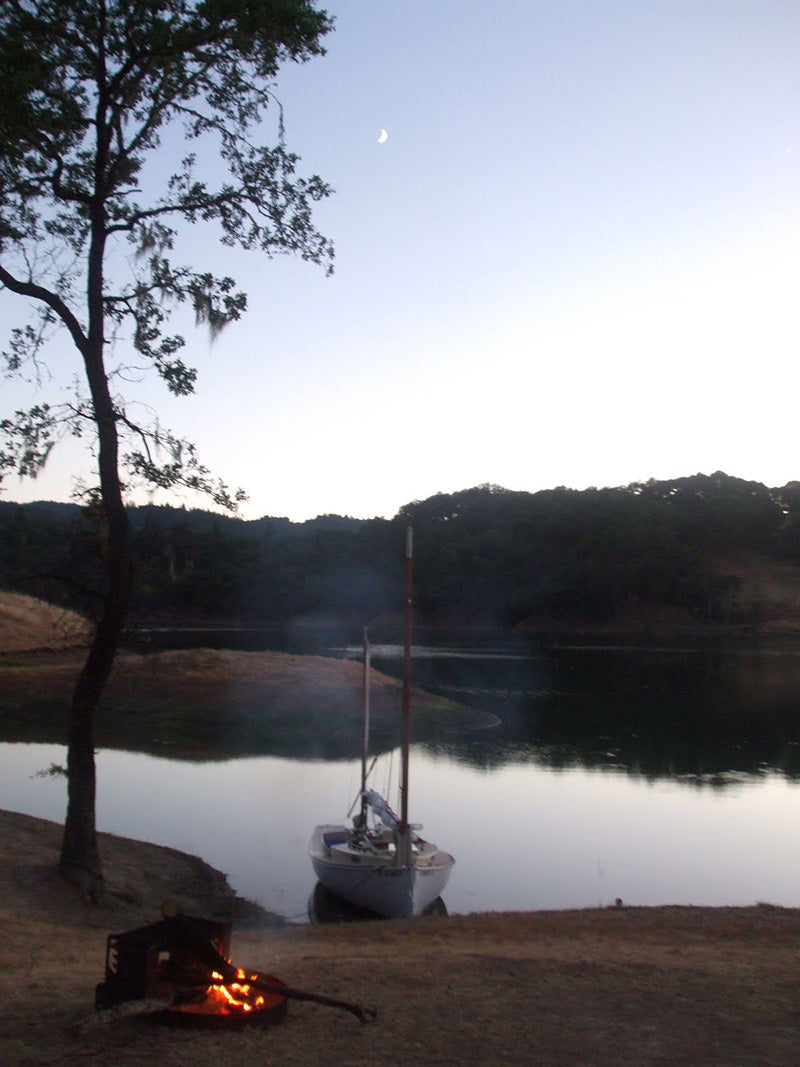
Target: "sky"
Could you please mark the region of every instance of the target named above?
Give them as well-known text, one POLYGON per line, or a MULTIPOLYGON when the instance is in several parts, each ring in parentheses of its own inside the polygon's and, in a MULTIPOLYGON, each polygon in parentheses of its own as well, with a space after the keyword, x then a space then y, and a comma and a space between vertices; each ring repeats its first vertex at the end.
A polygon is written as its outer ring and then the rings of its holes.
MULTIPOLYGON (((196 396, 174 400, 157 383, 138 387, 164 423, 197 443, 201 460, 230 485, 247 491, 242 517, 286 516, 298 522, 322 514, 392 517, 405 503, 490 482, 514 490, 618 485, 718 471, 777 487, 800 477, 795 414, 800 324, 800 3, 790 0, 474 0, 331 0, 321 3, 337 21, 324 57, 282 70, 277 80, 289 147, 301 156, 300 174, 319 173, 336 192, 315 210, 316 226, 336 244, 335 274, 284 256, 275 260, 220 248, 213 228, 187 234, 182 250, 195 267, 228 271, 249 294, 250 312, 213 343, 191 327, 185 356, 199 371, 196 396)), ((7 500, 69 499, 75 477, 87 464, 75 441, 65 441, 36 482, 6 478, 2 496, 7 500)), ((79 368, 66 346, 48 363, 55 380, 67 381, 79 368)), ((3 293, 2 320, 25 321, 20 300, 3 293)), ((205 506, 198 498, 157 495, 153 502, 205 506)), ((4 383, 2 409, 17 403, 20 386, 4 383)))

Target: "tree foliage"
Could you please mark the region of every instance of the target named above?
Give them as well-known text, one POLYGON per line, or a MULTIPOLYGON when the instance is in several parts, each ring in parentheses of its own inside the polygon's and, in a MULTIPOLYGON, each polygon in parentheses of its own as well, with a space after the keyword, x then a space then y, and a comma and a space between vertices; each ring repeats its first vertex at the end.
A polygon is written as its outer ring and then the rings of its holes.
MULTIPOLYGON (((132 511, 140 579, 134 594, 133 624, 281 626, 296 632, 301 623, 333 623, 354 638, 367 622, 376 634, 390 634, 403 596, 397 562, 407 521, 414 523, 417 582, 415 605, 420 622, 441 626, 524 627, 543 632, 612 625, 647 627, 650 617, 672 614, 686 625, 752 624, 751 609, 737 607, 738 566, 754 559, 800 563, 797 485, 773 489, 718 473, 600 490, 555 489, 536 493, 512 492, 486 485, 405 505, 394 520, 358 520, 326 516, 302 524, 269 517, 251 522, 207 512, 147 507, 132 511)), ((74 508, 72 518, 57 517, 43 505, 0 505, 0 582, 84 610, 97 585, 95 537, 74 508)))
POLYGON ((331 192, 322 179, 297 175, 298 158, 287 149, 273 82, 281 65, 319 56, 331 19, 307 0, 0 0, 0 73, 5 88, 0 101, 0 285, 27 301, 33 317, 11 331, 3 356, 7 372, 41 386, 49 376, 43 354, 57 329, 65 331, 78 358, 69 402, 53 404, 43 399, 0 420, 0 473, 37 474, 62 434, 90 435, 99 479, 89 501, 102 526, 103 582, 96 636, 77 686, 70 717, 69 803, 61 868, 83 884, 100 880, 94 823, 93 721, 125 624, 131 598, 133 563, 124 492, 138 481, 168 489, 181 485, 207 493, 220 505, 233 508, 242 496, 211 476, 192 443, 142 417, 126 400, 126 383, 151 369, 176 397, 192 393, 197 372, 183 360, 184 336, 169 329, 170 313, 184 305, 213 336, 244 313, 247 300, 232 278, 186 265, 175 257, 185 228, 214 222, 223 243, 271 257, 285 252, 331 270, 332 246, 312 225, 312 206, 331 192), (274 114, 274 144, 264 145, 265 121, 274 114))
MULTIPOLYGON (((277 145, 254 143, 268 111, 279 111, 272 83, 282 61, 302 61, 321 52, 320 37, 331 27, 326 15, 300 0, 266 3, 204 2, 58 2, 0 3, 0 68, 5 86, 0 109, 0 280, 8 290, 31 299, 34 320, 13 330, 4 357, 9 372, 32 372, 56 325, 66 329, 84 361, 89 390, 80 389, 70 405, 37 404, 1 423, 9 438, 0 457, 0 468, 33 474, 47 459, 55 437, 66 430, 79 433, 100 414, 100 373, 116 384, 130 368, 132 352, 158 374, 171 394, 191 394, 197 373, 183 361, 184 336, 168 332, 169 312, 185 304, 214 335, 245 312, 246 298, 231 279, 173 261, 181 225, 214 221, 220 226, 222 241, 271 256, 289 252, 330 269, 333 248, 313 227, 310 206, 330 193, 319 177, 297 177, 297 157, 286 148, 279 116, 277 145), (176 123, 193 150, 176 161, 176 171, 146 200, 144 190, 153 187, 153 153, 174 149, 176 123), (110 270, 111 253, 132 269, 110 270), (216 184, 206 176, 220 170, 216 184)), ((188 443, 133 416, 119 390, 112 393, 107 413, 129 446, 122 456, 127 474, 166 488, 182 483, 211 493, 220 504, 234 502, 224 485, 213 482, 188 443)))

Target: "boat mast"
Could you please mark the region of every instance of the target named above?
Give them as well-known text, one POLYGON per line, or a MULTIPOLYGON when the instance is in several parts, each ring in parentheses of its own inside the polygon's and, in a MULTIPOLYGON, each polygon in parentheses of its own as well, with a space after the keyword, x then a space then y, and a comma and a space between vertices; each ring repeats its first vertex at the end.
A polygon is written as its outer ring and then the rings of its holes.
POLYGON ((401 864, 409 864, 411 859, 410 835, 408 815, 409 767, 409 755, 411 732, 411 650, 413 607, 413 536, 412 527, 408 525, 406 535, 405 572, 405 601, 402 714, 401 779, 400 785, 401 799, 401 808, 398 841, 398 859, 401 864))
POLYGON ((366 828, 368 806, 366 796, 368 769, 370 718, 370 648, 367 628, 365 627, 363 633, 363 711, 362 734, 361 785, 361 829, 366 828))

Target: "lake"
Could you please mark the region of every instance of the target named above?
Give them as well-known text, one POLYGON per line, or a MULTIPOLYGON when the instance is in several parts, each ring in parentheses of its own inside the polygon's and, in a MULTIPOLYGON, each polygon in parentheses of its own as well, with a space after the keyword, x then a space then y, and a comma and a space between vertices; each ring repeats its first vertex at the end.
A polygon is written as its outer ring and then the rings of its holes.
MULTIPOLYGON (((416 649, 415 683, 496 714, 502 721, 497 727, 414 745, 411 762, 410 817, 424 824, 426 834, 458 860, 443 900, 449 912, 570 908, 614 904, 749 905, 760 901, 800 907, 800 655, 780 648, 727 651, 683 649, 562 649, 544 656, 527 649, 416 649)), ((359 762, 262 757, 198 763, 102 749, 98 754, 98 829, 174 847, 198 855, 227 874, 238 892, 295 921, 304 921, 315 880, 305 850, 314 824, 344 818, 358 788, 359 762)), ((0 752, 0 807, 62 821, 66 802, 65 780, 36 773, 66 758, 61 746, 1 743, 0 752)), ((381 759, 372 781, 377 787, 396 786, 399 763, 396 753, 381 759)), ((396 672, 396 649, 375 649, 374 667, 396 672)))

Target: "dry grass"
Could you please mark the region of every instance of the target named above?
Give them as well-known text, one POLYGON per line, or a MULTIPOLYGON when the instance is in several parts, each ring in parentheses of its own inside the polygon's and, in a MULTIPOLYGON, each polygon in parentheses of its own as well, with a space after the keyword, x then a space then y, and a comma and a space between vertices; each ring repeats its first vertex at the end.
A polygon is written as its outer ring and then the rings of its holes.
POLYGON ((107 908, 86 909, 53 872, 61 828, 40 820, 0 812, 0 996, 3 1002, 0 1045, 2 1063, 25 1065, 65 1063, 236 1067, 252 1061, 269 1067, 471 1065, 766 1065, 796 1064, 800 1040, 799 979, 796 966, 800 911, 770 908, 732 909, 658 908, 459 916, 322 927, 259 928, 236 924, 232 949, 234 963, 276 975, 291 985, 377 1008, 377 1020, 363 1028, 348 1014, 292 1000, 286 1022, 275 1029, 220 1033, 164 1028, 146 1020, 128 1020, 78 1039, 65 1036, 69 1025, 93 1012, 94 985, 103 979, 106 935, 156 920, 163 896, 177 897, 191 914, 219 915, 219 876, 196 860, 171 850, 103 835, 101 844, 108 878, 115 891, 107 908))
POLYGON ((58 650, 86 645, 89 637, 89 624, 79 615, 66 609, 62 609, 32 597, 14 593, 0 592, 0 652, 13 652, 47 650, 58 650))

